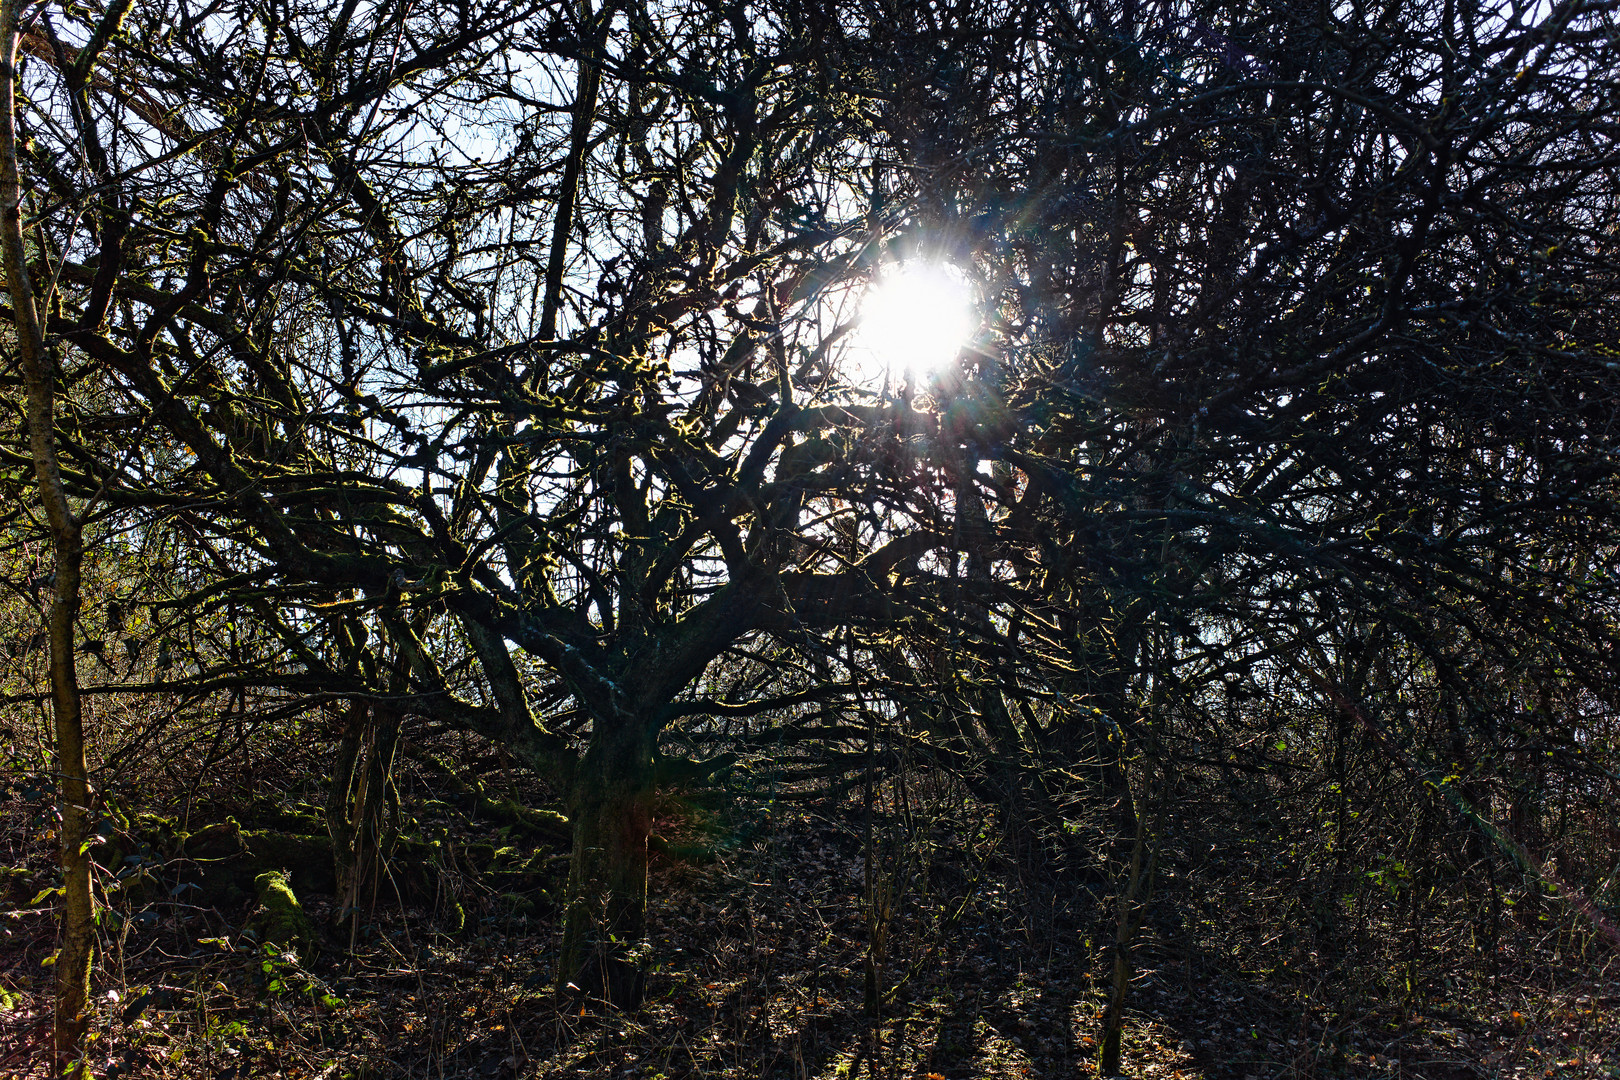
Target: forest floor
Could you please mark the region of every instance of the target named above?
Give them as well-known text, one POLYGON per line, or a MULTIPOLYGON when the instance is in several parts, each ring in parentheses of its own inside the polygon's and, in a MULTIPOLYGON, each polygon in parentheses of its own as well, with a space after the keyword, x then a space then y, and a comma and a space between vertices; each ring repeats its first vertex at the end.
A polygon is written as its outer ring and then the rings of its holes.
MULTIPOLYGON (((393 872, 411 880, 347 931, 331 929, 332 897, 301 889, 320 939, 300 952, 261 945, 247 932, 254 900, 187 884, 184 858, 152 855, 154 889, 104 920, 91 1065, 99 1078, 518 1078, 940 1078, 1093 1076, 1108 954, 1110 901, 1028 869, 1014 842, 970 814, 941 817, 922 830, 864 829, 860 809, 804 805, 779 809, 704 865, 657 862, 652 876, 652 972, 645 1006, 629 1016, 587 1007, 551 988, 560 847, 526 859, 525 870, 456 876, 454 857, 427 876, 396 855, 393 872), (879 974, 886 998, 875 1018, 865 1008, 866 962, 875 936, 886 940, 879 974)), ((1246 884, 1168 879, 1139 942, 1124 1044, 1127 1075, 1172 1078, 1419 1077, 1620 1078, 1620 966, 1568 931, 1509 935, 1488 964, 1432 930, 1394 948, 1368 928, 1364 956, 1319 955, 1308 936, 1280 927, 1262 891, 1246 884)), ((0 820, 5 879, 0 924, 0 1076, 44 1077, 53 925, 49 821, 13 797, 0 820)), ((493 824, 462 815, 461 851, 475 850, 479 826, 492 844, 513 842, 493 824)))

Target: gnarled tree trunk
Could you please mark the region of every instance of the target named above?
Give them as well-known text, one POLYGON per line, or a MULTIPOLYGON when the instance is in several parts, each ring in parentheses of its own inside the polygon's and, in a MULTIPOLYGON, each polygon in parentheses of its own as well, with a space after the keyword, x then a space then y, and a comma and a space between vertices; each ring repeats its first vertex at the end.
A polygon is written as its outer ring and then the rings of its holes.
POLYGON ((565 904, 563 938, 558 969, 559 987, 573 983, 580 991, 626 1009, 639 1005, 644 990, 648 839, 651 830, 654 787, 654 726, 631 719, 599 723, 573 783, 568 807, 573 829, 573 848, 565 904))
POLYGON ((373 908, 386 871, 385 862, 391 842, 386 821, 399 735, 399 715, 385 704, 357 698, 348 706, 328 794, 326 810, 329 833, 332 839, 338 909, 336 922, 349 924, 351 948, 358 933, 361 910, 373 908))

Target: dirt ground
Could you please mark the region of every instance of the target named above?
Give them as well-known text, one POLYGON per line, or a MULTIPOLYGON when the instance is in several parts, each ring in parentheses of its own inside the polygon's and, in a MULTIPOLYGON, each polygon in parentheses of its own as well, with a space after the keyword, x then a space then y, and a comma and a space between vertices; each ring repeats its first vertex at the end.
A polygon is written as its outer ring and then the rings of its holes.
MULTIPOLYGON (((150 848, 122 860, 142 888, 120 890, 115 867, 106 867, 115 902, 103 917, 91 1066, 99 1078, 476 1078, 943 1078, 1092 1076, 1112 930, 1110 897, 1046 871, 983 817, 945 815, 905 834, 880 828, 869 845, 858 806, 805 802, 754 815, 745 827, 704 834, 719 856, 696 864, 657 858, 652 878, 649 996, 639 1012, 621 1015, 552 988, 562 852, 470 814, 444 813, 431 870, 396 852, 386 888, 355 924, 334 925, 331 894, 304 884, 300 898, 319 933, 307 947, 263 945, 252 936, 254 898, 200 874, 203 859, 150 848), (879 1009, 867 1008, 868 962, 875 940, 879 1009)), ((1555 917, 1543 933, 1506 935, 1493 958, 1455 947, 1466 926, 1392 948, 1374 922, 1342 952, 1325 955, 1310 936, 1282 928, 1260 873, 1213 878, 1167 874, 1137 946, 1124 1052, 1129 1076, 1179 1078, 1412 1077, 1620 1077, 1620 962, 1555 917)), ((44 1077, 53 928, 50 818, 13 783, 4 816, 5 910, 0 912, 0 1076, 44 1077)))

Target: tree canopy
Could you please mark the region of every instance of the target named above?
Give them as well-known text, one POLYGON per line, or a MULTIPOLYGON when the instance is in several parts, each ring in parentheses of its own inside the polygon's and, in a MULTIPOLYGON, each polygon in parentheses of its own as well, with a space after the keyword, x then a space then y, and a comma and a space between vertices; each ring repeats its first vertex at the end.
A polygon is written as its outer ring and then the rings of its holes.
MULTIPOLYGON (((162 630, 95 653, 116 677, 91 693, 237 693, 289 714, 348 703, 392 731, 407 714, 483 737, 554 787, 572 847, 557 978, 626 1005, 642 996, 648 855, 656 793, 771 767, 835 785, 905 757, 961 779, 1094 879, 1122 881, 1120 955, 1157 851, 1201 805, 1249 797, 1297 769, 1346 789, 1380 760, 1531 874, 1557 874, 1541 848, 1500 819, 1555 782, 1599 804, 1613 797, 1620 225, 1613 4, 1081 2, 847 3, 210 3, 119 0, 22 8, 16 125, 29 269, 60 382, 56 435, 65 488, 86 528, 167 569, 112 600, 149 606, 162 630), (937 372, 862 369, 858 304, 872 282, 902 263, 948 265, 973 291, 978 329, 937 372), (717 737, 733 718, 756 725, 754 742, 717 737)), ((32 474, 18 437, 1 462, 12 493, 32 474)), ((340 749, 341 810, 356 764, 340 749)), ((37 528, 20 498, 13 529, 37 528)))

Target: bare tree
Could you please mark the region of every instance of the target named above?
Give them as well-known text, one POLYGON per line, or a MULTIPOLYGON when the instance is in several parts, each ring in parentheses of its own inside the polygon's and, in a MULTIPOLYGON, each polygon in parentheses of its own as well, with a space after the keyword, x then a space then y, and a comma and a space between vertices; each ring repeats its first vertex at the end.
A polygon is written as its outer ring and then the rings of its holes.
POLYGON ((108 407, 140 420, 108 445, 72 439, 77 485, 102 487, 111 506, 178 533, 206 574, 191 603, 251 614, 284 651, 199 671, 190 684, 248 686, 377 701, 479 731, 565 790, 574 843, 559 978, 623 1003, 640 996, 651 799, 657 785, 700 782, 730 759, 690 760, 669 752, 660 736, 718 711, 765 710, 784 695, 713 703, 710 668, 727 653, 770 640, 807 645, 837 626, 893 626, 907 604, 951 587, 925 555, 950 546, 950 533, 906 517, 905 490, 935 487, 932 445, 975 438, 975 423, 947 428, 905 400, 854 387, 839 369, 840 303, 870 275, 895 219, 860 191, 862 114, 815 78, 800 15, 681 3, 653 8, 464 7, 454 20, 411 9, 243 8, 225 19, 136 7, 96 78, 78 79, 72 34, 45 21, 29 163, 53 201, 40 211, 63 301, 49 328, 109 380, 108 407), (110 163, 95 184, 62 164, 100 154, 110 163))

